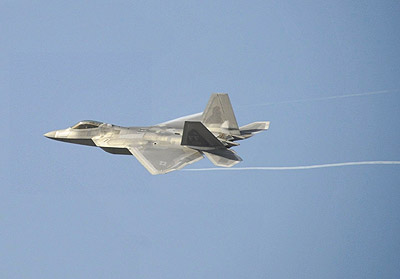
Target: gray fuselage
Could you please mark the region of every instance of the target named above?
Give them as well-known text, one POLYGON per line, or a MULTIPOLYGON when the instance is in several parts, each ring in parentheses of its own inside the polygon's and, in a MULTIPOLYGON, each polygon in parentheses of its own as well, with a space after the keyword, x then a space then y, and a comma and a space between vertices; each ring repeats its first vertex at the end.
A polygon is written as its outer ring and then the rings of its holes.
POLYGON ((269 128, 269 121, 254 122, 241 127, 238 126, 228 95, 224 93, 216 93, 211 95, 208 104, 203 112, 181 117, 165 122, 147 127, 124 127, 91 120, 83 120, 69 128, 46 133, 45 136, 55 140, 83 145, 100 147, 105 151, 113 154, 132 155, 153 175, 167 173, 184 167, 200 160, 206 156, 214 165, 224 167, 231 167, 243 160, 231 148, 239 145, 236 141, 243 140, 269 128))
POLYGON ((180 145, 182 138, 182 129, 154 127, 124 127, 103 123, 95 128, 76 129, 72 127, 65 129, 53 131, 45 134, 46 137, 56 140, 71 143, 92 146, 96 146, 101 148, 105 151, 113 154, 132 155, 125 146, 129 145, 136 146, 148 143, 155 145, 180 145))

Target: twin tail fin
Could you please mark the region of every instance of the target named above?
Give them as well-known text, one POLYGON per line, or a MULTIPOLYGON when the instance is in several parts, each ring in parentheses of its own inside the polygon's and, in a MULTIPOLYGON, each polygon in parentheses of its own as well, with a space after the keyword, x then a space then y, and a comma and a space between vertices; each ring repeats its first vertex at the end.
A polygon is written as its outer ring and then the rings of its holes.
POLYGON ((219 166, 226 167, 230 167, 238 163, 243 160, 233 151, 229 149, 203 125, 203 123, 195 121, 186 121, 184 125, 183 133, 182 138, 181 145, 186 146, 190 148, 195 149, 205 154, 214 165, 219 166))

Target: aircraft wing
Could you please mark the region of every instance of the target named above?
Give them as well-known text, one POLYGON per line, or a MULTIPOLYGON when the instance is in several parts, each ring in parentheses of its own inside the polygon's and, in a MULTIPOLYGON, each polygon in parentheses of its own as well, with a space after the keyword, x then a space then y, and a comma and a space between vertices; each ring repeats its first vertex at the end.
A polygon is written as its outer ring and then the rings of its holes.
POLYGON ((165 122, 156 125, 154 126, 164 127, 168 127, 178 129, 183 129, 185 121, 201 121, 203 112, 194 114, 186 116, 185 116, 175 119, 165 122))
POLYGON ((180 146, 176 147, 155 145, 149 143, 144 145, 128 147, 128 149, 149 172, 154 175, 159 174, 164 174, 168 172, 180 169, 203 158, 203 156, 200 152, 186 147, 180 146))

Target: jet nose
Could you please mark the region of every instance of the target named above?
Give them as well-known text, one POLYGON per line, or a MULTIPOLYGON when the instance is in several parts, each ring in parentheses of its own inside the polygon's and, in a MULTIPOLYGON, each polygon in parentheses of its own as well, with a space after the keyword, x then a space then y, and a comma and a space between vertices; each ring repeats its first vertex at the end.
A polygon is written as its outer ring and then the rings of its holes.
POLYGON ((45 137, 53 139, 55 138, 56 131, 51 131, 49 132, 44 134, 45 137))

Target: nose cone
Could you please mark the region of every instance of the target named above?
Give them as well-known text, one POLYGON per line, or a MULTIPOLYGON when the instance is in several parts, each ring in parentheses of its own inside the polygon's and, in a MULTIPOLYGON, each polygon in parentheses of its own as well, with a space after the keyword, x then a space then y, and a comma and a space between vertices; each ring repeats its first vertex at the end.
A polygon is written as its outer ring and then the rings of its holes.
POLYGON ((48 138, 53 139, 55 138, 56 131, 50 131, 52 132, 45 133, 44 136, 48 138))

